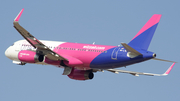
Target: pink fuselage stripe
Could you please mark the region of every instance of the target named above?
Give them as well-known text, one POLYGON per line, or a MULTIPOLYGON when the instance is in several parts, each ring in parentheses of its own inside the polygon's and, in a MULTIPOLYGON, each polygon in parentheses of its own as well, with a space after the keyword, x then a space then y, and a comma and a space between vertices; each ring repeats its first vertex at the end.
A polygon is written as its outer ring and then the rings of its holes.
POLYGON ((60 55, 62 54, 62 56, 65 55, 67 55, 77 59, 83 62, 84 63, 80 66, 78 66, 78 69, 90 69, 89 64, 90 66, 91 61, 100 54, 103 53, 100 51, 105 51, 111 48, 116 47, 114 46, 97 45, 89 44, 71 43, 67 42, 65 43, 64 43, 56 47, 53 51, 54 51, 60 55), (90 51, 93 50, 95 51, 90 51), (60 48, 62 49, 59 49, 60 48))
POLYGON ((138 36, 145 31, 154 25, 158 23, 161 17, 161 15, 159 14, 154 14, 142 28, 135 36, 132 40, 138 36))

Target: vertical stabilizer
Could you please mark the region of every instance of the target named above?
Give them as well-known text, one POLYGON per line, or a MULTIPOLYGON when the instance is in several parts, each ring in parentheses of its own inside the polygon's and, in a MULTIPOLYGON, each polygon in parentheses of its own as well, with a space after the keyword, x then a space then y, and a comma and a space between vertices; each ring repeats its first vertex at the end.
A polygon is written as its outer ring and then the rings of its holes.
POLYGON ((147 50, 150 44, 152 38, 159 22, 161 17, 161 15, 159 14, 154 14, 149 20, 142 28, 129 43, 128 45, 134 48, 138 48, 140 49, 147 50))

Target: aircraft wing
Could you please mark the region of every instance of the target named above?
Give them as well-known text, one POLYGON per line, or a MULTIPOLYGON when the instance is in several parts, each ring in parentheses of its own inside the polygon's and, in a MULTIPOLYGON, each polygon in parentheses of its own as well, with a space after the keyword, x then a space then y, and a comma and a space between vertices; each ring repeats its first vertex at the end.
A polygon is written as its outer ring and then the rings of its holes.
POLYGON ((37 39, 26 30, 21 26, 19 24, 19 22, 18 22, 21 16, 24 9, 22 9, 14 20, 13 25, 14 23, 14 28, 29 42, 33 47, 37 49, 37 52, 41 52, 45 55, 50 59, 55 60, 67 60, 67 61, 69 60, 61 56, 55 52, 50 49, 37 39))
POLYGON ((168 75, 175 64, 176 63, 173 63, 164 74, 158 74, 148 73, 138 72, 128 71, 116 69, 108 69, 106 70, 117 74, 120 72, 123 73, 127 73, 131 74, 135 76, 143 75, 152 76, 164 76, 168 75))

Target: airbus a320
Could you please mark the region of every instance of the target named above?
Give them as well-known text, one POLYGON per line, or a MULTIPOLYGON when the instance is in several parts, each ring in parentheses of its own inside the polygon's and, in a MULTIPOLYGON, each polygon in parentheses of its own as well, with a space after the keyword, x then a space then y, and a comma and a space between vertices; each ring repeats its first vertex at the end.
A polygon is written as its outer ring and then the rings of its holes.
POLYGON ((13 23, 15 28, 22 36, 26 40, 21 40, 17 41, 5 51, 5 55, 10 59, 16 64, 20 65, 24 65, 28 63, 32 64, 53 65, 53 66, 60 67, 64 69, 63 74, 68 76, 69 78, 77 80, 86 80, 93 79, 95 72, 109 71, 115 73, 127 73, 131 74, 135 76, 143 75, 154 76, 163 76, 168 75, 171 70, 175 64, 175 62, 156 58, 156 54, 154 52, 148 51, 148 48, 157 26, 160 20, 161 16, 160 14, 154 14, 149 20, 142 28, 133 38, 128 44, 124 43, 121 43, 121 46, 98 45, 94 44, 71 43, 69 42, 52 41, 40 40, 37 39, 19 24, 19 20, 22 14, 24 9, 22 9, 15 19, 13 23), (162 61, 171 62, 174 63, 169 67, 165 73, 161 74, 148 73, 129 71, 117 69, 115 68, 124 67, 134 64, 146 61, 152 59, 158 60, 162 61))

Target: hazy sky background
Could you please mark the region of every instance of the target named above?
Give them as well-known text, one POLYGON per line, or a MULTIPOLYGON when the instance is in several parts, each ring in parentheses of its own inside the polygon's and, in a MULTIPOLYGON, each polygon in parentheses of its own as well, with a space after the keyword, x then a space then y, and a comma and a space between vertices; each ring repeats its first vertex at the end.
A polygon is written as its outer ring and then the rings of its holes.
MULTIPOLYGON (((118 45, 122 42, 129 42, 149 19, 154 14, 163 14, 154 36, 149 49, 157 54, 157 58, 165 59, 180 62, 180 54, 179 41, 180 35, 179 31, 180 27, 180 0, 47 0, 49 1, 41 0, 2 0, 0 4, 0 13, 1 11, 0 20, 0 43, 1 47, 0 54, 1 58, 0 59, 1 63, 0 70, 0 101, 98 101, 158 101, 176 101, 180 99, 180 81, 179 76, 180 68, 180 63, 176 63, 169 76, 161 77, 141 76, 137 77, 127 74, 119 73, 121 74, 114 74, 107 71, 103 73, 101 72, 95 73, 95 76, 93 80, 81 81, 74 80, 62 75, 63 69, 52 66, 35 65, 29 64, 22 66, 13 64, 12 61, 5 57, 4 53, 6 49, 16 41, 24 38, 13 28, 13 20, 22 8, 25 8, 20 20, 20 24, 33 35, 38 39, 49 40, 84 43, 90 44, 96 41, 96 44, 111 45, 118 45)), ((172 64, 170 63, 152 60, 133 65, 126 68, 119 68, 122 69, 140 72, 161 73, 165 72, 167 68, 172 64)))

